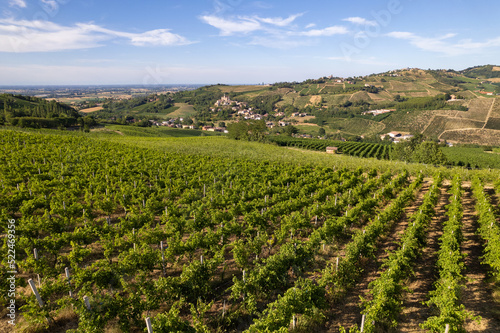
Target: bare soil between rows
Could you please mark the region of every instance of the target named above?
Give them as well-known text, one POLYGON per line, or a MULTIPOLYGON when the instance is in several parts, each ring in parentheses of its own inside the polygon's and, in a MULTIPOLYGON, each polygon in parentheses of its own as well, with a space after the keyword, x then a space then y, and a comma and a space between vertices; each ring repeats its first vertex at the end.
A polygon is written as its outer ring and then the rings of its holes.
POLYGON ((387 233, 385 238, 381 239, 377 247, 378 249, 375 256, 376 260, 369 260, 364 268, 365 272, 363 276, 355 288, 346 294, 344 298, 337 302, 327 315, 329 319, 323 332, 339 332, 339 326, 349 328, 355 325, 360 326, 362 315, 361 301, 360 297, 368 297, 369 287, 370 282, 374 281, 380 274, 379 267, 386 257, 387 258, 389 253, 397 249, 397 244, 408 223, 408 217, 412 215, 418 208, 422 202, 425 194, 428 190, 430 184, 426 181, 418 193, 414 202, 404 210, 405 212, 401 219, 394 224, 387 233))

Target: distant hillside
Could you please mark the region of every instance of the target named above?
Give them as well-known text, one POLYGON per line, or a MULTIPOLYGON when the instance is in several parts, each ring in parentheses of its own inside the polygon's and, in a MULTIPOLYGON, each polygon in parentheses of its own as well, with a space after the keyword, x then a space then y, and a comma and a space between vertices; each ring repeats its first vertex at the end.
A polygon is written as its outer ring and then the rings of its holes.
POLYGON ((500 91, 500 66, 489 65, 469 68, 461 71, 449 70, 424 70, 416 68, 399 69, 371 75, 345 78, 330 76, 298 82, 283 82, 270 85, 241 85, 237 86, 221 85, 206 86, 195 90, 162 95, 150 95, 119 102, 111 101, 105 104, 103 110, 92 114, 100 118, 122 123, 148 119, 163 120, 174 118, 183 118, 182 122, 193 124, 198 128, 204 125, 215 125, 222 122, 229 123, 243 119, 264 120, 273 134, 284 131, 283 126, 292 125, 302 134, 314 137, 321 135, 333 139, 360 139, 380 140, 381 135, 392 131, 422 133, 431 138, 466 143, 500 145, 500 102, 496 96, 500 91))
POLYGON ((500 66, 491 65, 487 65, 485 66, 479 66, 466 69, 460 72, 462 74, 468 77, 473 78, 485 79, 500 78, 500 66))
POLYGON ((67 127, 75 125, 80 117, 77 111, 70 106, 53 101, 49 101, 35 97, 7 94, 0 94, 0 123, 5 124, 22 127, 47 128, 53 128, 61 126, 67 127))

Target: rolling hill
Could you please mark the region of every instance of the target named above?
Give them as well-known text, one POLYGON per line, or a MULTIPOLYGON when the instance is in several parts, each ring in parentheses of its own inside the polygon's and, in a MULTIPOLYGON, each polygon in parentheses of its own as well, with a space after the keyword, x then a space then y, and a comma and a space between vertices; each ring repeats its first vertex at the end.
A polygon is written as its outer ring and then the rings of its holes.
POLYGON ((45 127, 52 128, 61 126, 66 127, 75 125, 80 117, 77 111, 71 107, 65 104, 59 103, 53 100, 50 101, 34 97, 8 94, 0 94, 0 124, 12 125, 22 127, 29 127, 40 128, 45 127))
MULTIPOLYGON (((103 109, 91 114, 99 120, 118 121, 122 123, 132 118, 146 120, 163 120, 182 117, 199 126, 207 124, 228 123, 242 119, 262 119, 278 128, 278 122, 293 124, 303 134, 318 136, 321 127, 328 136, 336 138, 376 137, 392 131, 422 133, 430 138, 447 140, 452 142, 500 146, 500 101, 497 96, 500 92, 500 67, 493 65, 471 67, 464 70, 424 70, 416 68, 409 68, 362 76, 345 78, 330 76, 298 82, 282 82, 269 85, 219 85, 205 86, 195 90, 164 94, 155 94, 119 101, 109 101, 103 105, 103 109), (372 110, 392 110, 386 113, 373 116, 365 113, 372 110), (214 105, 224 96, 228 97, 231 103, 214 105)), ((33 116, 34 110, 57 110, 57 116, 67 116, 74 111, 61 105, 17 96, 0 96, 0 110, 5 109, 7 99, 11 100, 9 107, 14 110, 15 117, 47 117, 47 112, 37 116, 33 116)))
MULTIPOLYGON (((219 116, 212 106, 215 99, 227 93, 233 101, 246 102, 257 108, 262 99, 273 99, 277 101, 260 114, 267 113, 269 121, 280 120, 294 124, 302 132, 317 136, 320 127, 324 128, 327 134, 347 137, 358 136, 374 136, 394 131, 423 133, 429 137, 462 143, 500 145, 500 101, 496 96, 500 91, 500 67, 491 65, 470 68, 462 71, 442 70, 402 69, 360 77, 340 78, 331 76, 302 82, 287 82, 264 86, 224 86, 220 85, 205 87, 193 92, 193 96, 212 94, 213 100, 208 101, 204 108, 209 109, 214 120, 219 116), (376 109, 392 109, 396 111, 378 116, 362 116, 361 112, 376 109)), ((186 102, 190 103, 189 97, 184 96, 186 102)), ((198 105, 197 110, 204 109, 198 105)))

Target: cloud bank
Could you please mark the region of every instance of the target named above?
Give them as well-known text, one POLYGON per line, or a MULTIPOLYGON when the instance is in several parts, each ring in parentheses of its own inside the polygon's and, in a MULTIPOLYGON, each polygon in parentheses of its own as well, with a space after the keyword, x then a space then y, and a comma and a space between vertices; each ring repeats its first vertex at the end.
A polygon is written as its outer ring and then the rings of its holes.
POLYGON ((0 19, 0 52, 52 52, 68 50, 85 49, 104 46, 105 42, 116 39, 122 39, 135 46, 166 46, 185 45, 193 43, 184 37, 173 33, 168 29, 160 29, 148 31, 141 33, 131 33, 107 29, 91 23, 77 23, 72 26, 65 26, 47 21, 36 21, 8 19, 0 19))

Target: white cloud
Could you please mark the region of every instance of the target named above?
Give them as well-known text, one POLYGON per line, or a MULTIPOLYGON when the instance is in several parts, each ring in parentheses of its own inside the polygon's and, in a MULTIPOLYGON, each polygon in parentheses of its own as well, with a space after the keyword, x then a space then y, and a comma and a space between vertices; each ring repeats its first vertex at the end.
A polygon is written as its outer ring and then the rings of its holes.
POLYGON ((10 0, 9 2, 9 6, 14 7, 16 6, 22 8, 26 8, 27 6, 26 1, 24 0, 10 0))
POLYGON ((229 20, 219 17, 212 15, 206 15, 199 18, 202 20, 202 21, 220 30, 220 34, 223 36, 227 36, 232 35, 236 33, 244 33, 244 34, 261 29, 261 24, 257 21, 253 19, 247 18, 239 18, 236 20, 229 20))
POLYGON ((230 36, 240 34, 249 35, 251 38, 248 44, 283 49, 296 47, 311 44, 310 37, 327 37, 335 35, 347 34, 349 32, 347 28, 342 26, 332 26, 321 29, 310 29, 316 26, 315 24, 308 24, 305 31, 298 30, 297 26, 292 24, 297 18, 302 16, 303 12, 285 17, 270 17, 250 16, 252 17, 242 16, 225 18, 215 15, 207 15, 199 17, 202 21, 220 30, 220 36, 230 36))
POLYGON ((299 13, 299 14, 292 15, 285 19, 280 17, 274 18, 265 18, 255 17, 256 20, 273 25, 281 27, 284 27, 289 25, 297 18, 303 15, 303 13, 299 13))
POLYGON ((303 36, 315 37, 326 36, 330 36, 342 34, 346 34, 349 32, 348 29, 342 26, 332 26, 322 29, 314 29, 306 31, 300 32, 299 31, 298 35, 303 36))
POLYGON ((408 32, 402 32, 396 31, 394 32, 388 33, 387 36, 399 39, 411 39, 415 37, 416 37, 416 35, 412 33, 408 32))
POLYGON ((199 17, 202 21, 220 30, 220 35, 225 36, 233 35, 238 33, 247 34, 259 30, 265 30, 269 28, 265 25, 280 27, 284 27, 288 26, 297 18, 304 14, 299 14, 291 15, 287 18, 278 17, 270 18, 255 16, 250 17, 244 16, 239 16, 234 18, 228 19, 213 15, 206 15, 199 17))
POLYGON ((471 50, 480 51, 487 48, 495 47, 499 47, 500 45, 500 37, 490 39, 485 42, 473 42, 472 40, 468 39, 462 40, 456 44, 456 48, 457 47, 464 49, 471 50))
POLYGON ((309 29, 314 27, 317 25, 315 23, 311 23, 309 24, 304 28, 309 29))
POLYGON ((473 54, 483 52, 485 49, 500 46, 500 37, 487 40, 483 42, 475 42, 469 39, 465 40, 462 40, 455 42, 449 40, 457 36, 456 34, 450 33, 437 37, 423 37, 410 32, 399 32, 397 31, 387 34, 387 36, 398 39, 407 40, 413 45, 422 50, 431 52, 440 53, 449 56, 457 56, 467 54, 473 54))
POLYGON ((368 20, 364 18, 358 17, 349 17, 342 20, 345 21, 355 24, 359 25, 376 26, 377 24, 377 22, 368 20))
POLYGON ((191 44, 185 38, 179 35, 171 33, 166 29, 159 29, 155 30, 149 31, 141 34, 133 34, 129 36, 130 40, 133 45, 138 46, 156 45, 161 46, 178 45, 182 45, 191 44))
POLYGON ((140 46, 158 45, 159 46, 182 45, 190 44, 191 42, 179 35, 171 33, 166 29, 161 29, 149 31, 142 33, 131 33, 111 30, 89 23, 78 23, 73 26, 63 26, 47 21, 34 21, 7 19, 0 19, 0 52, 52 52, 56 51, 69 50, 93 48, 103 46, 105 41, 118 38, 124 39, 133 45, 140 46))

